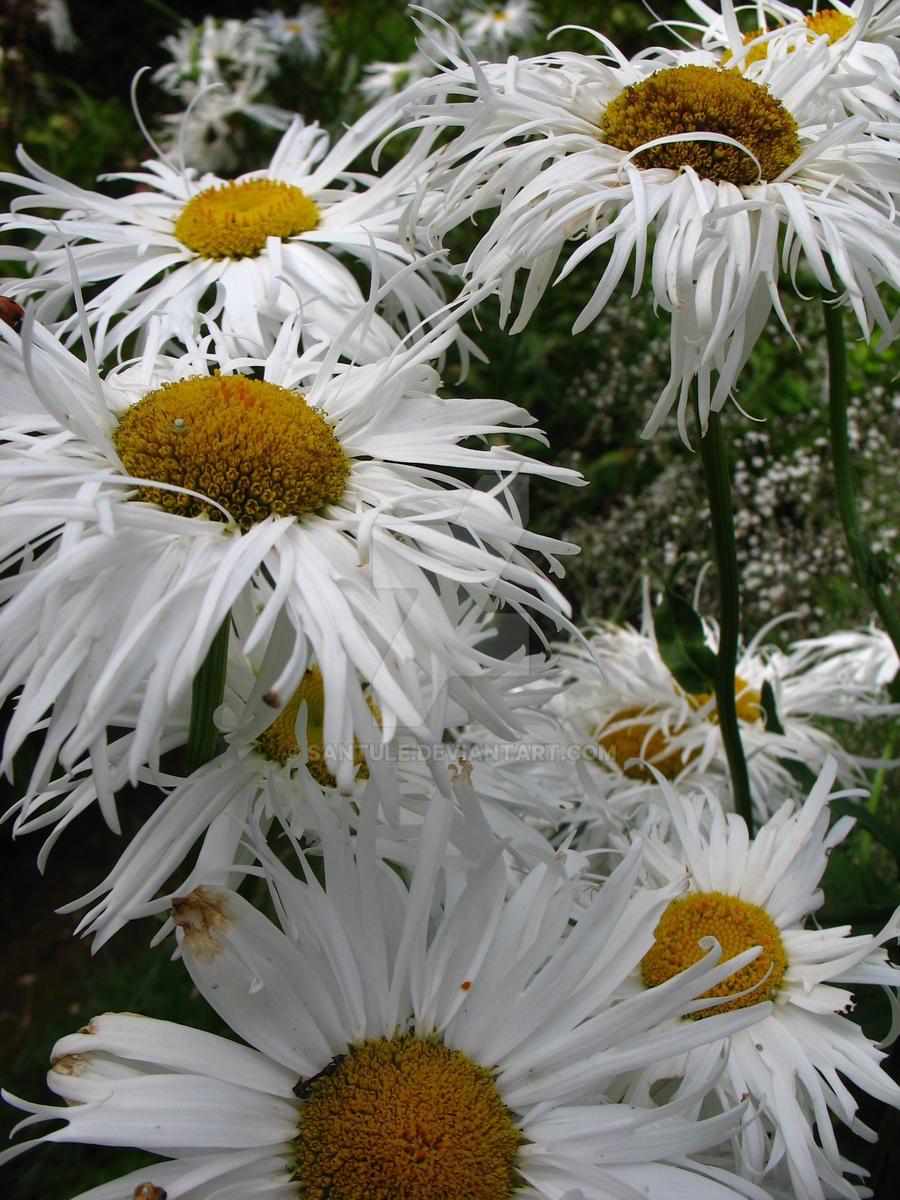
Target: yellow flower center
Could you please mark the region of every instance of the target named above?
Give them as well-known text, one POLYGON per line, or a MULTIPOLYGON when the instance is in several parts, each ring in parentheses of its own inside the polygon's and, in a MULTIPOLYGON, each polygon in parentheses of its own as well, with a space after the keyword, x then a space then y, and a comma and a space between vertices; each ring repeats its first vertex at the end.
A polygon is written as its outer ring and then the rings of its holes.
MULTIPOLYGON (((759 720, 762 714, 761 701, 761 695, 744 680, 736 675, 735 680, 735 689, 736 711, 739 720, 749 723, 759 720)), ((700 709, 713 698, 713 693, 687 694, 687 699, 693 708, 700 709)), ((718 720, 716 708, 714 706, 709 713, 709 719, 714 722, 718 720)))
POLYGON ((651 719, 660 715, 663 710, 638 706, 624 709, 616 713, 592 734, 598 744, 628 777, 653 782, 654 775, 645 763, 650 763, 666 778, 673 779, 687 763, 699 753, 699 747, 688 750, 672 745, 672 739, 677 738, 688 727, 683 724, 666 729, 651 719), (628 763, 630 759, 644 760, 628 763))
MULTIPOLYGON (((115 447, 129 475, 180 486, 203 494, 221 505, 244 531, 271 514, 300 516, 337 501, 343 493, 350 465, 329 423, 298 394, 274 384, 239 375, 194 377, 168 384, 148 394, 125 411, 114 434, 115 447)), ((226 519, 219 510, 197 497, 141 484, 137 496, 182 516, 205 515, 219 521, 226 519)))
POLYGON ((672 142, 639 151, 633 158, 639 167, 677 169, 689 165, 703 178, 743 185, 776 178, 801 154, 796 122, 784 106, 765 88, 733 72, 724 72, 716 68, 689 65, 659 71, 639 83, 625 88, 605 109, 599 126, 609 144, 629 153, 659 137, 702 131, 727 136, 741 145, 712 140, 672 142), (752 157, 740 147, 746 147, 759 162, 759 173, 752 157))
POLYGON ((267 237, 274 236, 284 239, 314 229, 319 217, 317 206, 301 189, 281 181, 266 179, 253 179, 240 182, 231 181, 210 187, 191 198, 175 222, 174 233, 184 246, 203 257, 212 259, 254 257, 265 247, 267 237))
MULTIPOLYGON (((807 14, 803 21, 811 32, 817 36, 827 35, 829 43, 833 44, 852 28, 855 23, 855 19, 834 9, 821 9, 814 13, 807 14)), ((770 41, 765 41, 749 50, 742 60, 743 65, 766 59, 770 41)), ((743 35, 742 40, 745 46, 769 31, 763 26, 743 35)), ((733 56, 731 51, 726 49, 721 57, 723 67, 733 56)), ((796 48, 792 45, 788 47, 789 54, 796 48)))
POLYGON ((389 1040, 370 1040, 355 1048, 313 1080, 299 1085, 299 1093, 305 1099, 294 1144, 296 1178, 304 1200, 508 1200, 516 1184, 515 1156, 522 1139, 498 1094, 490 1072, 458 1052, 409 1034, 389 1040))
POLYGON ((805 18, 805 23, 813 33, 820 36, 827 35, 829 43, 834 43, 850 30, 856 22, 854 18, 835 9, 827 8, 808 14, 805 18))
MULTIPOLYGON (((324 713, 324 692, 321 671, 317 666, 311 666, 305 673, 298 687, 280 714, 256 739, 255 745, 266 759, 285 765, 300 754, 300 750, 296 735, 296 723, 300 706, 305 701, 307 705, 307 735, 308 757, 306 765, 315 779, 324 786, 335 786, 336 780, 326 764, 323 729, 324 713)), ((353 761, 358 768, 357 777, 366 779, 369 773, 359 742, 354 739, 353 761)))
POLYGON ((697 893, 674 899, 665 910, 654 932, 655 944, 642 960, 641 972, 647 987, 657 986, 700 960, 705 955, 698 943, 703 936, 714 936, 722 947, 722 960, 730 958, 754 946, 762 946, 760 956, 704 994, 704 998, 723 997, 723 1003, 690 1015, 695 1019, 755 1004, 774 997, 787 966, 787 960, 778 929, 768 914, 760 907, 719 891, 697 893), (734 996, 749 989, 748 995, 734 996))
MULTIPOLYGON (((655 778, 645 763, 651 763, 665 778, 672 779, 701 752, 699 747, 687 748, 671 744, 689 728, 686 722, 673 727, 662 726, 661 719, 666 711, 657 707, 635 706, 618 711, 594 731, 592 735, 608 756, 631 778, 651 781, 655 778), (631 759, 645 760, 626 764, 631 759)), ((761 695, 741 678, 736 676, 735 682, 737 715, 739 719, 751 723, 759 719, 761 711, 761 695)), ((690 694, 682 693, 693 709, 698 710, 714 698, 712 694, 690 694)), ((714 705, 706 716, 709 721, 717 723, 717 712, 714 705)))

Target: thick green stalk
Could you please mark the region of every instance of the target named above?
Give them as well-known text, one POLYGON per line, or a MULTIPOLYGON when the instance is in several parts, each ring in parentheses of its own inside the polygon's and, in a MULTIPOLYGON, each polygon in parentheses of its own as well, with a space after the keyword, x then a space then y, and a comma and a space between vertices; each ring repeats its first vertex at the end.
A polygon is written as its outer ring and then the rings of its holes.
POLYGON ((185 759, 185 774, 189 775, 214 757, 218 751, 219 733, 213 721, 213 715, 223 700, 231 617, 227 617, 215 635, 205 659, 193 681, 189 733, 185 759))
POLYGON ((900 657, 900 617, 883 589, 889 575, 889 565, 871 550, 863 534, 855 500, 847 415, 846 347, 841 307, 824 299, 823 308, 829 363, 829 405, 832 459, 838 508, 857 582, 868 595, 883 626, 900 657))
MULTIPOLYGON (((876 770, 868 802, 869 813, 878 814, 880 798, 887 776, 887 770, 884 766, 876 770)), ((865 868, 868 864, 871 852, 872 836, 866 829, 859 830, 857 843, 860 863, 865 868)), ((898 732, 900 728, 900 719, 896 719, 891 725, 885 745, 881 753, 882 758, 888 760, 893 759, 898 732)))
POLYGON ((737 717, 735 693, 735 673, 739 635, 739 577, 734 530, 730 472, 720 413, 710 413, 707 431, 700 441, 717 570, 719 595, 719 644, 716 658, 715 689, 718 718, 729 768, 736 810, 744 819, 752 836, 753 830, 752 803, 748 772, 737 717))

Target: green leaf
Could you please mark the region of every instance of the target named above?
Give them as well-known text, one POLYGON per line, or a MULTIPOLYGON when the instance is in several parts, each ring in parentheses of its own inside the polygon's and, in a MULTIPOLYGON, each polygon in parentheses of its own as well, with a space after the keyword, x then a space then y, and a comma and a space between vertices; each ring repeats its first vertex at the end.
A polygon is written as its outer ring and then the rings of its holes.
POLYGON ((834 815, 849 815, 855 818, 859 826, 869 832, 876 841, 880 842, 900 866, 900 829, 896 828, 891 822, 872 812, 863 804, 846 798, 831 800, 830 809, 834 815))
POLYGON ((763 713, 766 730, 778 734, 784 734, 784 729, 778 716, 773 687, 769 680, 765 680, 762 685, 760 693, 760 703, 763 713))
POLYGON ((667 587, 662 600, 653 613, 656 638, 662 659, 679 685, 689 694, 695 695, 715 692, 716 655, 706 643, 701 618, 688 601, 667 587))

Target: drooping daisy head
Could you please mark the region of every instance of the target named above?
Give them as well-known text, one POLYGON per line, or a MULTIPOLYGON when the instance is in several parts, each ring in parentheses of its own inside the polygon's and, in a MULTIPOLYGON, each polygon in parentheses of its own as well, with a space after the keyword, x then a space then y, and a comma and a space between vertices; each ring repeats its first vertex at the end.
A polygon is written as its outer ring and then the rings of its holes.
MULTIPOLYGON (((666 802, 632 837, 643 846, 646 880, 654 887, 666 881, 687 880, 687 891, 672 900, 655 928, 654 946, 642 959, 637 986, 652 990, 700 958, 706 937, 713 937, 732 955, 753 944, 762 948, 758 957, 706 996, 720 1002, 692 1016, 702 1023, 711 1013, 753 1008, 762 998, 773 1002, 756 1023, 729 1038, 727 1065, 715 1089, 725 1107, 747 1095, 755 1118, 745 1126, 734 1152, 748 1174, 762 1184, 786 1168, 792 1195, 814 1200, 834 1195, 854 1197, 860 1193, 845 1175, 854 1173, 838 1149, 829 1114, 866 1134, 857 1117, 858 1100, 847 1084, 900 1107, 900 1088, 879 1066, 883 1053, 845 1013, 854 1006, 849 984, 877 983, 897 987, 900 970, 889 962, 882 947, 900 934, 900 909, 877 935, 852 935, 849 926, 822 929, 811 921, 823 898, 821 881, 831 850, 845 838, 853 821, 843 817, 829 826, 829 793, 835 777, 835 761, 828 760, 807 799, 801 805, 788 801, 749 840, 743 819, 723 811, 718 799, 700 791, 688 797, 663 781, 666 802)), ((688 1078, 698 1062, 693 1052, 672 1060, 660 1074, 688 1078)))
MULTIPOLYGON (((253 589, 259 605, 241 642, 246 653, 264 652, 276 632, 283 652, 274 669, 268 697, 273 718, 290 700, 311 662, 323 675, 325 741, 352 746, 354 731, 372 725, 370 701, 377 707, 385 741, 401 726, 440 737, 444 691, 451 685, 456 702, 484 708, 501 662, 458 631, 457 620, 464 598, 482 610, 506 602, 560 620, 566 602, 525 552, 549 553, 551 571, 561 570, 555 556, 574 547, 526 532, 506 495, 511 477, 531 470, 575 481, 572 473, 541 465, 498 443, 481 450, 461 442, 530 423, 526 415, 505 401, 444 398, 431 358, 440 354, 447 337, 433 337, 372 364, 348 368, 336 359, 296 358, 291 327, 266 360, 234 360, 204 343, 180 358, 147 359, 102 377, 40 330, 33 334, 27 372, 13 331, 0 351, 4 366, 2 436, 4 563, 13 568, 0 625, 6 690, 23 686, 7 736, 4 763, 47 715, 44 765, 59 753, 68 769, 88 750, 102 755, 103 731, 122 707, 139 701, 129 769, 157 760, 160 729, 189 686, 233 607, 253 589), (481 487, 459 481, 456 470, 481 472, 481 487)), ((338 765, 341 786, 351 783, 356 769, 350 761, 338 765)))
POLYGON ((696 380, 699 428, 728 401, 743 365, 773 307, 786 324, 778 297, 782 273, 794 281, 801 264, 823 292, 834 294, 853 309, 866 337, 877 324, 890 332, 892 322, 877 292, 878 283, 900 286, 900 251, 892 214, 900 178, 893 125, 852 118, 834 121, 832 65, 818 38, 748 74, 723 68, 712 53, 659 52, 628 60, 603 38, 604 56, 559 52, 497 66, 456 60, 454 68, 418 87, 422 122, 434 129, 459 131, 434 157, 428 221, 436 238, 480 212, 480 238, 464 267, 474 293, 499 293, 502 323, 518 305, 512 333, 525 327, 547 286, 595 264, 593 290, 572 327, 575 333, 592 323, 632 266, 634 295, 646 287, 655 305, 671 314, 671 374, 643 430, 650 437, 674 406, 682 438, 689 442, 689 395, 696 380), (515 291, 520 271, 526 275, 524 291, 515 291))
POLYGON ((369 272, 380 309, 408 331, 445 306, 433 260, 421 261, 399 222, 420 154, 414 148, 380 179, 348 169, 385 131, 396 115, 383 106, 370 110, 331 146, 324 130, 295 116, 267 165, 229 179, 178 165, 177 157, 147 160, 141 170, 119 176, 138 187, 121 199, 78 188, 44 170, 21 149, 20 162, 29 174, 3 176, 20 191, 0 223, 9 234, 43 235, 35 250, 13 247, 10 254, 31 264, 32 275, 10 283, 10 295, 35 297, 36 316, 71 344, 80 337, 80 316, 73 308, 75 292, 81 289, 99 358, 136 347, 153 349, 173 338, 181 349, 197 335, 204 318, 213 319, 233 340, 234 354, 267 355, 286 321, 295 320, 305 346, 332 345, 341 333, 347 355, 365 361, 387 354, 398 339, 383 315, 370 315, 351 338, 347 326, 368 303, 350 269, 337 257, 344 252, 356 257, 369 272))
MULTIPOLYGON (((730 804, 729 778, 712 682, 683 686, 676 677, 675 645, 658 641, 649 588, 645 583, 641 629, 607 623, 588 631, 585 645, 574 641, 558 647, 560 668, 569 681, 551 703, 571 746, 581 747, 603 790, 629 808, 641 793, 633 783, 655 785, 659 776, 685 784, 699 782, 717 790, 726 804, 730 804)), ((859 782, 864 761, 843 748, 828 727, 834 720, 860 722, 890 715, 895 709, 877 680, 850 679, 850 667, 841 672, 828 655, 818 656, 806 640, 784 650, 766 642, 772 627, 765 627, 739 651, 735 679, 736 712, 748 762, 754 805, 761 820, 778 808, 798 769, 818 773, 829 754, 838 761, 842 783, 859 782)), ((701 626, 708 654, 718 647, 718 628, 706 619, 701 626)))
POLYGON ((817 41, 817 52, 827 56, 832 66, 835 84, 830 90, 837 111, 896 120, 900 110, 896 96, 900 73, 900 7, 895 0, 857 0, 820 4, 814 0, 805 8, 775 0, 755 8, 757 24, 740 26, 732 0, 723 0, 720 12, 699 0, 686 0, 700 19, 701 45, 718 55, 722 64, 752 77, 763 69, 757 65, 769 59, 777 60, 817 41))
MULTIPOLYGON (((429 806, 440 792, 457 798, 448 839, 448 859, 472 866, 482 858, 485 838, 502 837, 512 879, 555 853, 538 829, 554 830, 563 807, 562 764, 555 761, 553 779, 515 768, 545 749, 532 740, 534 725, 526 724, 527 739, 501 741, 496 731, 498 717, 513 726, 525 725, 516 679, 540 674, 539 666, 524 659, 496 671, 478 699, 493 711, 494 733, 481 726, 481 741, 454 739, 452 728, 423 741, 406 732, 383 741, 380 714, 369 693, 369 713, 358 713, 352 744, 326 741, 324 680, 318 664, 310 662, 288 702, 279 711, 271 706, 271 684, 291 650, 289 638, 276 628, 262 655, 245 655, 241 647, 256 615, 259 594, 253 589, 234 606, 223 702, 214 717, 221 738, 214 756, 185 777, 140 766, 137 783, 168 791, 120 852, 109 873, 85 894, 59 910, 81 913, 76 933, 92 937, 94 952, 130 921, 155 915, 170 907, 171 898, 201 882, 236 887, 253 864, 242 841, 247 827, 266 829, 273 838, 281 828, 308 846, 318 846, 321 809, 328 806, 354 820, 354 813, 369 810, 380 814, 376 835, 379 851, 398 864, 415 865, 429 806)), ((42 772, 2 819, 13 818, 13 836, 44 831, 37 865, 44 872, 52 848, 72 822, 98 807, 109 824, 120 833, 115 797, 129 782, 135 708, 115 714, 116 737, 107 748, 108 768, 101 778, 92 772, 89 754, 69 771, 42 772)), ((182 748, 188 740, 189 717, 186 704, 168 721, 161 734, 162 749, 182 748)), ((445 720, 453 722, 470 714, 449 695, 445 720)), ((463 615, 457 627, 477 645, 463 615)), ((171 924, 155 931, 157 942, 171 932, 171 924)))
POLYGON ((134 1015, 106 1014, 54 1047, 50 1086, 70 1103, 63 1110, 13 1101, 37 1117, 64 1117, 65 1125, 37 1140, 127 1144, 135 1141, 170 1158, 107 1186, 123 1194, 140 1183, 208 1200, 231 1191, 371 1200, 444 1196, 481 1200, 552 1199, 573 1190, 606 1200, 638 1192, 662 1200, 683 1189, 704 1200, 765 1196, 730 1172, 707 1169, 694 1156, 728 1138, 739 1110, 700 1121, 693 1110, 709 1079, 667 1104, 620 1104, 623 1074, 746 1024, 742 1011, 684 1024, 674 1039, 666 1023, 694 1006, 693 997, 750 956, 717 966, 718 948, 686 975, 646 996, 615 995, 650 940, 649 929, 673 889, 630 900, 638 861, 634 853, 582 909, 561 861, 534 869, 510 896, 499 843, 461 881, 444 873, 450 807, 437 804, 429 810, 420 853, 411 876, 401 875, 377 856, 371 819, 355 837, 323 812, 321 870, 301 855, 296 876, 269 853, 264 859, 281 929, 229 889, 200 885, 172 905, 184 962, 202 994, 247 1045, 134 1015))

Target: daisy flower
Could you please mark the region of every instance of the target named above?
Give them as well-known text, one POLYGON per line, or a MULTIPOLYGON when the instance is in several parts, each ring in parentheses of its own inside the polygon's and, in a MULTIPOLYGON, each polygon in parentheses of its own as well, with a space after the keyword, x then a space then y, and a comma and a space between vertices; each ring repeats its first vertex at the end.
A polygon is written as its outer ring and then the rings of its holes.
POLYGON ((189 24, 163 42, 173 59, 154 71, 153 80, 165 91, 181 100, 188 111, 161 116, 163 146, 178 160, 200 170, 223 170, 237 164, 242 143, 237 127, 245 118, 275 129, 287 129, 294 114, 259 100, 278 68, 279 43, 259 23, 234 19, 222 21, 207 16, 199 27, 189 24))
POLYGON ((741 32, 732 4, 725 0, 720 13, 700 0, 687 0, 688 4, 701 19, 702 45, 722 55, 722 60, 751 77, 756 69, 753 64, 771 54, 792 53, 798 43, 823 38, 836 73, 834 94, 846 111, 896 120, 900 114, 897 92, 900 85, 900 3, 896 0, 853 0, 849 5, 838 0, 826 6, 813 0, 808 10, 774 0, 758 6, 761 24, 749 32, 741 32))
MULTIPOLYGON (((745 1095, 757 1119, 744 1122, 735 1154, 751 1177, 765 1186, 767 1171, 786 1168, 795 1200, 822 1200, 826 1196, 856 1197, 861 1194, 847 1178, 828 1113, 857 1131, 874 1137, 857 1118, 858 1103, 848 1084, 888 1104, 900 1107, 900 1088, 878 1065, 884 1055, 855 1022, 842 1015, 853 1006, 849 984, 900 985, 900 969, 889 963, 882 946, 900 933, 900 909, 877 935, 852 934, 849 926, 821 928, 807 923, 824 898, 819 885, 831 850, 847 835, 853 819, 842 818, 829 827, 829 792, 835 777, 835 763, 828 761, 805 802, 796 807, 788 800, 749 841, 745 823, 708 795, 680 796, 663 781, 668 798, 667 811, 639 835, 649 887, 686 878, 689 891, 671 902, 655 930, 654 948, 642 958, 639 986, 650 991, 701 956, 698 939, 713 937, 732 955, 748 945, 762 945, 760 957, 707 996, 721 1002, 698 1016, 727 1011, 767 998, 774 1004, 757 1022, 728 1037, 726 1066, 714 1089, 726 1108, 745 1095)), ((645 1074, 635 1096, 655 1077, 676 1075, 688 1079, 699 1060, 695 1050, 645 1074)))
MULTIPOLYGON (((224 700, 215 718, 224 744, 220 752, 185 779, 142 767, 137 782, 164 791, 159 803, 121 853, 108 875, 85 895, 61 908, 62 913, 87 909, 75 932, 94 936, 94 952, 128 922, 169 908, 172 896, 202 882, 238 886, 249 860, 241 844, 246 828, 279 824, 310 846, 318 843, 318 811, 325 802, 348 811, 347 796, 337 788, 336 765, 345 758, 353 764, 352 807, 360 811, 372 807, 379 813, 378 848, 395 862, 415 863, 424 819, 438 784, 458 795, 450 838, 455 853, 471 865, 481 858, 485 838, 504 837, 511 867, 552 858, 554 850, 528 821, 549 827, 558 811, 556 803, 521 776, 512 784, 488 756, 473 765, 478 794, 473 793, 473 768, 459 743, 419 742, 401 731, 391 743, 382 743, 377 710, 371 713, 368 732, 360 728, 352 745, 334 746, 324 740, 324 682, 318 665, 309 665, 289 702, 276 716, 264 698, 291 645, 274 635, 262 660, 239 652, 240 630, 251 626, 257 598, 250 596, 231 612, 237 638, 231 641, 224 700)), ((91 770, 88 756, 74 768, 32 788, 4 817, 15 816, 13 836, 50 829, 37 858, 42 873, 53 845, 76 817, 96 804, 118 833, 115 793, 128 783, 128 760, 134 733, 125 733, 109 746, 108 796, 91 770)), ((524 675, 538 675, 537 665, 522 659, 507 665, 483 699, 493 707, 495 723, 505 715, 508 725, 522 720, 515 708, 516 685, 524 675)), ((177 712, 162 733, 166 748, 185 745, 188 733, 188 713, 177 712)), ((113 720, 117 729, 134 722, 133 714, 120 712, 113 720)), ((463 720, 467 713, 451 702, 449 717, 463 720)))
POLYGON ((178 32, 165 38, 162 44, 172 59, 154 72, 154 80, 164 91, 188 103, 200 92, 215 84, 230 90, 251 77, 260 81, 259 90, 277 69, 278 43, 268 35, 265 27, 254 22, 235 19, 219 20, 207 15, 199 27, 186 22, 178 32))
POLYGON ((835 85, 825 38, 760 65, 754 80, 720 68, 714 55, 659 52, 629 61, 602 38, 607 57, 561 52, 498 66, 461 64, 417 88, 429 100, 419 119, 435 132, 460 127, 457 137, 434 156, 431 207, 422 214, 436 237, 482 210, 499 206, 464 268, 475 293, 499 292, 502 323, 510 316, 518 272, 528 275, 511 332, 523 329, 555 274, 558 283, 591 259, 597 264, 595 289, 572 327, 579 332, 598 316, 633 260, 633 295, 648 283, 653 303, 671 315, 671 374, 643 430, 652 437, 674 404, 681 438, 688 442, 687 412, 695 379, 701 431, 732 394, 742 366, 773 307, 787 325, 779 297, 779 267, 794 281, 802 264, 822 290, 850 306, 867 338, 876 324, 890 330, 891 322, 876 289, 880 283, 900 286, 900 241, 893 218, 900 182, 897 126, 854 117, 835 123, 829 93, 835 85))
POLYGON ((840 680, 853 696, 862 692, 871 694, 886 691, 900 669, 896 650, 888 635, 880 628, 870 626, 863 629, 841 631, 816 638, 804 639, 793 644, 791 648, 791 656, 798 669, 809 675, 813 672, 820 674, 823 682, 840 680))
MULTIPOLYGON (((717 965, 718 946, 684 975, 650 993, 613 1002, 615 991, 652 942, 652 926, 674 889, 630 899, 639 859, 633 854, 581 910, 562 863, 535 868, 510 898, 499 846, 490 847, 463 887, 449 886, 442 868, 450 805, 431 807, 417 864, 408 883, 376 856, 371 821, 353 838, 325 811, 321 818, 325 887, 301 854, 299 879, 269 854, 265 860, 281 930, 233 891, 202 885, 172 904, 184 962, 198 990, 247 1045, 138 1015, 106 1014, 55 1045, 49 1086, 68 1102, 60 1109, 7 1097, 37 1120, 62 1117, 64 1124, 34 1141, 139 1145, 168 1159, 89 1192, 91 1200, 113 1200, 142 1185, 197 1200, 251 1195, 366 1200, 455 1196, 489 1200, 556 1200, 565 1193, 606 1200, 639 1194, 657 1200, 683 1194, 705 1200, 766 1195, 727 1171, 705 1167, 694 1156, 727 1138, 739 1115, 734 1111, 701 1121, 684 1113, 710 1081, 662 1106, 618 1104, 621 1074, 743 1027, 746 1011, 684 1023, 672 1038, 670 1018, 695 1009, 694 998, 757 952, 717 965)), ((26 1142, 0 1155, 0 1162, 35 1144, 26 1142)))
MULTIPOLYGON (((36 249, 10 248, 9 254, 33 264, 32 276, 10 282, 8 291, 15 299, 34 295, 37 319, 55 328, 69 345, 80 337, 80 315, 71 309, 76 286, 88 295, 86 309, 100 359, 136 335, 140 346, 147 337, 188 339, 195 333, 199 314, 211 317, 235 340, 239 353, 266 354, 283 323, 302 309, 304 342, 332 341, 366 302, 353 275, 336 255, 346 253, 362 262, 404 315, 407 330, 445 305, 429 263, 406 269, 415 257, 400 230, 403 190, 408 187, 416 159, 414 150, 380 179, 347 171, 351 164, 386 128, 392 115, 384 106, 374 108, 330 146, 326 132, 295 117, 267 167, 229 179, 177 168, 167 160, 147 160, 141 170, 115 176, 138 186, 132 194, 119 198, 84 190, 45 170, 20 149, 18 159, 31 176, 3 175, 3 180, 23 190, 0 221, 6 233, 44 234, 36 249)), ((397 338, 382 317, 372 317, 347 352, 369 360, 388 353, 397 338)))
MULTIPOLYGON (((656 636, 649 590, 645 584, 641 629, 607 623, 587 631, 586 643, 557 646, 560 668, 570 682, 551 703, 570 744, 583 748, 603 780, 601 791, 624 792, 623 801, 635 799, 635 790, 629 781, 653 783, 658 774, 682 784, 701 782, 718 789, 727 784, 729 777, 713 693, 688 694, 678 683, 662 656, 656 636)), ((757 815, 764 819, 792 785, 797 767, 819 772, 829 754, 839 763, 842 783, 860 783, 863 768, 877 763, 845 751, 832 734, 819 724, 825 720, 861 722, 900 711, 889 702, 878 683, 852 680, 809 657, 807 641, 783 651, 764 642, 773 627, 769 623, 738 654, 735 684, 737 713, 757 815), (771 712, 764 709, 763 691, 770 691, 771 712)), ((703 621, 707 644, 713 652, 718 646, 718 629, 712 621, 703 621)), ((722 799, 731 800, 727 788, 722 799)))
MULTIPOLYGON (((467 596, 482 610, 505 604, 562 622, 567 603, 527 553, 545 554, 553 572, 562 572, 555 555, 574 551, 572 545, 525 531, 507 493, 510 480, 524 471, 577 483, 575 473, 538 463, 500 443, 481 450, 460 443, 531 424, 528 415, 505 401, 438 397, 439 377, 430 362, 452 335, 429 337, 374 364, 351 366, 338 362, 339 348, 325 361, 295 358, 289 325, 270 357, 253 365, 198 346, 181 358, 146 360, 102 378, 38 328, 31 338, 26 320, 24 362, 18 335, 1 326, 0 521, 5 606, 0 613, 0 689, 4 696, 21 687, 4 746, 3 770, 31 730, 46 729, 42 762, 72 767, 87 750, 103 779, 104 731, 121 708, 140 699, 128 769, 158 761, 157 738, 167 715, 184 696, 234 604, 253 582, 263 600, 242 649, 263 651, 276 627, 287 639, 267 700, 276 712, 287 703, 310 661, 318 663, 324 680, 324 741, 345 746, 372 722, 366 694, 378 707, 385 742, 400 724, 434 739, 430 713, 451 681, 457 701, 479 712, 487 705, 480 693, 500 663, 456 629, 458 598, 467 596), (461 469, 482 472, 483 491, 451 474, 461 469)), ((340 786, 352 786, 353 762, 337 763, 340 786)))
POLYGON ((493 5, 486 8, 471 8, 464 11, 459 19, 465 40, 477 50, 486 52, 490 57, 495 57, 506 53, 511 45, 531 37, 541 25, 541 15, 530 0, 509 0, 504 4, 493 5))
POLYGON ((291 52, 307 62, 312 62, 320 57, 329 29, 326 14, 322 8, 310 4, 302 5, 294 15, 289 16, 281 11, 257 12, 250 24, 262 30, 268 39, 283 49, 291 52))

